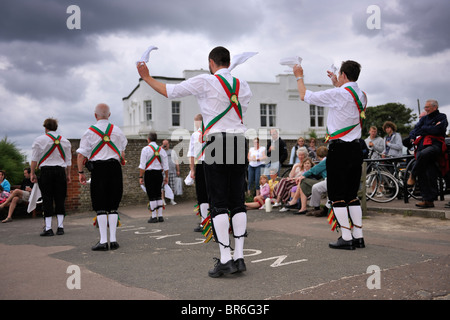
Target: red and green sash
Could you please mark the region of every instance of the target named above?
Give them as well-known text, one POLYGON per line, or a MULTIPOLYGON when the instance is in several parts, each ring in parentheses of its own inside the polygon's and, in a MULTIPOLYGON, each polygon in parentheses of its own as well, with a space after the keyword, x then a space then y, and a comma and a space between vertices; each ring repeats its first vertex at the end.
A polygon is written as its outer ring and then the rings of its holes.
POLYGON ((63 160, 65 161, 65 154, 63 149, 61 145, 61 136, 59 135, 56 137, 49 133, 46 133, 46 134, 53 142, 52 146, 50 148, 39 161, 38 163, 38 167, 40 166, 42 162, 43 162, 52 154, 55 149, 59 149, 58 150, 63 160))
POLYGON ((89 129, 96 134, 101 138, 100 142, 97 145, 93 150, 89 159, 91 159, 100 152, 101 149, 106 145, 108 145, 119 157, 122 165, 126 164, 124 159, 121 155, 119 150, 111 140, 111 136, 113 129, 114 125, 110 123, 109 123, 106 129, 106 131, 104 134, 101 130, 94 126, 91 126, 89 129))
POLYGON ((161 165, 161 161, 160 152, 161 148, 159 145, 158 149, 154 149, 156 148, 152 145, 150 143, 148 146, 152 149, 154 153, 153 154, 151 158, 147 161, 146 165, 146 169, 157 159, 161 165))
POLYGON ((202 121, 202 142, 204 142, 204 137, 211 128, 222 118, 233 108, 235 110, 241 121, 243 123, 242 111, 240 103, 238 99, 238 95, 240 87, 240 81, 233 77, 233 86, 232 88, 225 78, 220 75, 215 75, 221 84, 225 91, 230 101, 230 105, 221 113, 211 120, 206 127, 204 125, 202 121))
MULTIPOLYGON (((357 94, 354 89, 350 86, 344 88, 346 89, 351 95, 355 102, 357 108, 359 112, 359 123, 352 125, 346 127, 336 131, 331 134, 328 133, 328 129, 327 129, 325 141, 326 143, 329 139, 330 140, 338 139, 344 136, 353 130, 359 124, 362 129, 365 118, 365 112, 367 104, 363 106, 357 94)), ((363 92, 364 96, 366 97, 366 101, 367 101, 367 97, 365 93, 363 92)))

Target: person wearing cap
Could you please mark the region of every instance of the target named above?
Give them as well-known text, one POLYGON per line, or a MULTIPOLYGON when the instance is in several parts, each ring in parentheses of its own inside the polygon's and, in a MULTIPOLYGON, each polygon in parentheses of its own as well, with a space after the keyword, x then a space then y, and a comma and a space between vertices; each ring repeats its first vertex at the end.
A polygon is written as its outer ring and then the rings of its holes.
POLYGON ((314 92, 306 89, 304 82, 304 71, 300 65, 296 65, 293 69, 301 99, 306 103, 329 108, 327 120, 327 137, 329 141, 329 150, 326 163, 328 195, 332 205, 332 210, 329 219, 334 227, 339 225, 341 232, 341 237, 335 242, 329 244, 329 248, 353 250, 357 247, 365 247, 362 229, 362 210, 357 194, 359 187, 362 168, 363 154, 360 143, 362 124, 365 117, 365 110, 367 103, 367 96, 359 87, 357 83, 361 69, 361 65, 354 61, 349 60, 343 62, 340 68, 338 76, 328 70, 328 75, 336 88, 314 92))
POLYGON ((123 188, 122 165, 125 165, 124 152, 128 141, 120 128, 109 122, 109 118, 111 114, 109 106, 103 103, 99 103, 95 108, 94 115, 98 123, 88 128, 81 138, 79 147, 76 152, 78 153, 77 161, 79 178, 79 182, 84 185, 88 184, 84 170, 85 166, 91 173, 90 191, 93 210, 96 212, 96 225, 98 226, 100 234, 100 239, 98 243, 92 247, 92 251, 105 251, 118 249, 119 245, 116 238, 116 228, 119 222, 119 218, 118 209, 122 198, 123 188), (108 230, 109 225, 109 245, 107 236, 108 230))
POLYGON ((202 140, 206 142, 204 167, 210 205, 210 219, 212 223, 215 239, 219 245, 220 257, 214 267, 207 273, 211 277, 219 277, 223 275, 247 270, 243 259, 244 239, 246 235, 247 217, 245 202, 245 185, 247 149, 245 135, 246 127, 242 122, 252 95, 248 82, 233 77, 230 72, 230 53, 225 47, 216 47, 209 52, 208 61, 211 75, 202 74, 186 80, 178 84, 164 84, 150 76, 149 71, 145 63, 141 62, 136 65, 141 78, 157 92, 171 99, 194 95, 197 99, 203 119, 202 134, 202 140), (235 241, 233 257, 231 255, 231 246, 229 234, 230 220, 235 241))
POLYGON ((56 235, 64 235, 64 228, 63 223, 66 211, 65 208, 65 201, 67 194, 67 185, 71 180, 70 172, 72 159, 71 144, 66 138, 62 137, 56 133, 58 126, 58 121, 50 117, 44 121, 45 134, 40 136, 35 139, 32 145, 32 150, 30 172, 30 179, 32 183, 38 182, 41 191, 43 204, 43 213, 45 222, 45 226, 41 236, 53 236, 52 221, 52 216, 57 215, 58 225, 56 235), (40 167, 40 174, 39 179, 36 175, 36 170, 40 167))

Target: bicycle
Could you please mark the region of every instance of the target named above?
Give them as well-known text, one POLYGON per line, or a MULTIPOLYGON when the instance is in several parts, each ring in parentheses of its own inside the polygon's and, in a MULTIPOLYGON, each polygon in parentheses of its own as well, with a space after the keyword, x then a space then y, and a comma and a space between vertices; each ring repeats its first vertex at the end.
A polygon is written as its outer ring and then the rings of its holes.
POLYGON ((391 158, 369 159, 364 161, 369 163, 366 172, 366 195, 368 199, 377 202, 388 202, 398 198, 404 197, 406 199, 413 197, 417 199, 418 195, 416 191, 416 186, 409 187, 406 182, 409 176, 412 166, 409 166, 414 156, 406 156, 391 158))

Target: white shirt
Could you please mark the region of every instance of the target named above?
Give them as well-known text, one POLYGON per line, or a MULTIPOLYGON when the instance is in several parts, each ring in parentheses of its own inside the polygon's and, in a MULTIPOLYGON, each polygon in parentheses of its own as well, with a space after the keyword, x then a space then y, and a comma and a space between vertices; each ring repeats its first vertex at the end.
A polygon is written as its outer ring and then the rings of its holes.
MULTIPOLYGON (((77 153, 81 154, 89 159, 94 148, 100 143, 101 139, 99 135, 88 129, 83 135, 80 141, 80 145, 78 149, 77 148, 77 153)), ((127 145, 127 140, 121 129, 118 126, 114 125, 110 138, 121 154, 123 153, 127 145)), ((120 158, 116 152, 112 148, 106 145, 90 160, 93 161, 113 159, 120 161, 120 158)), ((96 127, 104 133, 110 121, 102 119, 97 122, 94 126, 96 127)))
MULTIPOLYGON (((61 136, 60 143, 65 155, 65 161, 61 156, 59 151, 57 147, 54 150, 46 160, 41 163, 40 167, 51 166, 59 166, 64 167, 71 166, 72 155, 71 152, 71 143, 65 138, 61 136)), ((52 139, 46 135, 41 135, 35 139, 32 145, 32 150, 31 161, 35 161, 39 163, 41 159, 53 145, 54 143, 53 139, 52 139)), ((56 138, 57 138, 58 134, 53 131, 47 132, 56 138)))
POLYGON ((261 160, 261 159, 265 152, 265 147, 261 146, 257 149, 256 149, 253 147, 252 146, 249 150, 249 155, 251 160, 255 155, 258 160, 253 160, 249 161, 249 165, 253 167, 256 167, 264 163, 261 160))
POLYGON ((323 91, 313 92, 309 90, 306 90, 304 101, 311 104, 330 108, 328 113, 327 122, 328 133, 331 134, 346 127, 359 123, 354 129, 339 139, 345 141, 352 141, 361 137, 361 127, 359 124, 360 118, 359 114, 360 114, 352 95, 344 88, 350 86, 351 86, 357 94, 363 106, 367 104, 367 98, 359 88, 356 82, 349 82, 340 87, 323 91))
POLYGON ((201 130, 200 128, 192 134, 190 140, 189 149, 187 155, 187 157, 194 157, 195 162, 199 160, 203 161, 204 159, 204 154, 202 151, 202 149, 205 143, 201 143, 201 130))
MULTIPOLYGON (((161 164, 159 161, 155 156, 155 159, 147 169, 146 166, 147 162, 151 159, 154 154, 154 152, 152 148, 148 145, 147 146, 143 148, 141 152, 139 168, 143 170, 162 170, 167 171, 169 170, 168 159, 167 154, 165 150, 161 148, 159 152, 161 160, 161 164)), ((154 142, 149 143, 156 149, 154 150, 158 150, 159 146, 154 142)))
MULTIPOLYGON (((166 87, 168 98, 172 99, 184 97, 191 95, 196 96, 203 118, 205 128, 211 120, 225 110, 230 105, 230 101, 224 89, 218 79, 213 75, 203 74, 190 78, 178 84, 167 84, 166 87)), ((244 133, 246 129, 245 125, 241 123, 241 120, 234 109, 233 108, 211 128, 210 133, 221 132, 244 133)), ((241 105, 242 115, 244 118, 252 94, 249 86, 246 81, 240 80, 240 89, 238 95, 238 99, 241 105)), ((228 69, 224 68, 218 70, 215 74, 219 74, 225 78, 232 87, 233 85, 233 78, 228 69)))

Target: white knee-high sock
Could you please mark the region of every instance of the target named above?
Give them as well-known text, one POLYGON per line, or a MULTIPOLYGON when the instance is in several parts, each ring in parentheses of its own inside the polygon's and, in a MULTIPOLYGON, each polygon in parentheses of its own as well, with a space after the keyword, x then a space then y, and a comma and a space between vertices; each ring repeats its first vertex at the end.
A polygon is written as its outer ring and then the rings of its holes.
POLYGON ((163 207, 163 202, 164 201, 160 200, 155 201, 157 202, 158 210, 157 208, 157 213, 158 217, 162 217, 163 207))
POLYGON ((208 215, 209 203, 202 203, 199 205, 200 209, 201 222, 202 222, 206 219, 208 215))
POLYGON ((157 207, 157 201, 155 200, 151 201, 150 200, 149 204, 152 218, 156 218, 157 216, 157 212, 155 208, 157 207))
POLYGON ((118 214, 114 212, 113 212, 109 214, 108 215, 109 233, 110 237, 110 242, 116 242, 116 233, 118 218, 118 214))
POLYGON ((215 232, 219 242, 220 256, 221 254, 220 260, 223 264, 227 262, 231 259, 230 241, 229 234, 229 218, 228 214, 219 214, 212 219, 215 232))
POLYGON ((233 216, 232 221, 233 231, 235 238, 235 249, 233 255, 234 260, 238 259, 243 258, 244 240, 245 239, 244 235, 246 231, 247 221, 247 216, 246 212, 239 212, 233 216))
POLYGON ((97 215, 97 221, 99 229, 100 235, 100 243, 102 244, 107 243, 107 229, 108 219, 106 214, 100 214, 102 215, 97 215))
POLYGON ((45 231, 52 229, 52 216, 48 217, 45 217, 45 231))
POLYGON ((353 223, 353 229, 352 233, 354 238, 358 239, 363 237, 362 226, 362 210, 361 206, 349 206, 348 208, 351 219, 353 223))
POLYGON ((342 237, 343 239, 347 241, 352 240, 352 235, 351 233, 347 207, 333 207, 334 214, 340 226, 342 237))
POLYGON ((57 215, 58 227, 58 228, 62 228, 64 227, 63 225, 64 219, 64 215, 57 215))

